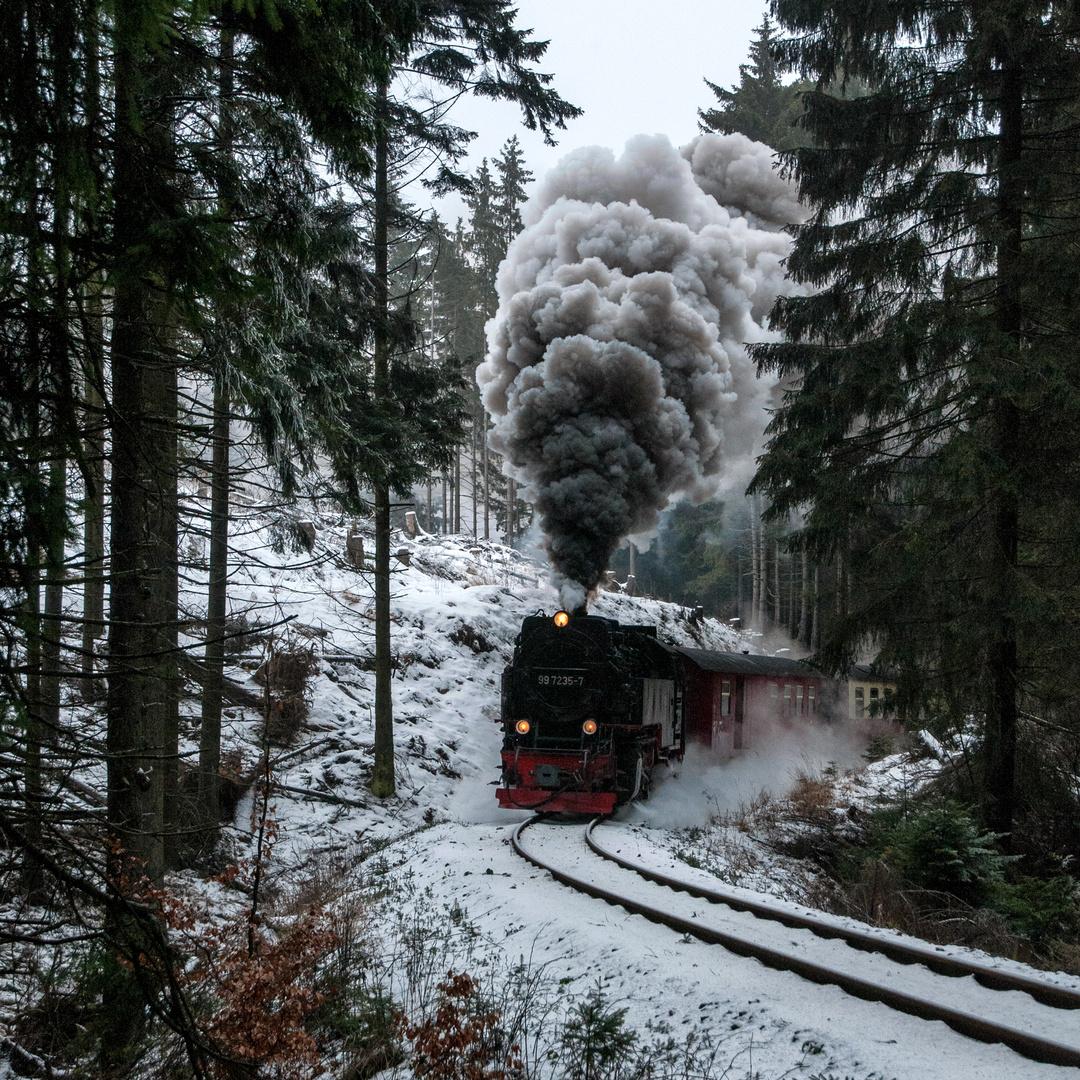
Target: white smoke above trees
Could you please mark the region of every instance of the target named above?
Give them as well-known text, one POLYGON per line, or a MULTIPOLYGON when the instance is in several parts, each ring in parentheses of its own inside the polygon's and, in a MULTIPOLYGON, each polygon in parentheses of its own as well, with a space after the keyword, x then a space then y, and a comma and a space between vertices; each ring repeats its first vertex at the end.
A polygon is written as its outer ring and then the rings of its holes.
POLYGON ((537 511, 564 605, 577 608, 600 579, 621 539, 653 530, 660 512, 680 496, 703 502, 724 482, 746 481, 760 445, 774 383, 758 378, 744 346, 770 338, 764 322, 777 295, 794 291, 781 266, 791 244, 783 227, 806 219, 792 187, 775 172, 770 148, 735 134, 701 136, 678 152, 664 136, 634 138, 618 160, 609 149, 590 147, 571 153, 547 175, 523 211, 525 229, 511 246, 498 274, 499 310, 488 326, 488 353, 476 376, 494 425, 489 441, 537 511))

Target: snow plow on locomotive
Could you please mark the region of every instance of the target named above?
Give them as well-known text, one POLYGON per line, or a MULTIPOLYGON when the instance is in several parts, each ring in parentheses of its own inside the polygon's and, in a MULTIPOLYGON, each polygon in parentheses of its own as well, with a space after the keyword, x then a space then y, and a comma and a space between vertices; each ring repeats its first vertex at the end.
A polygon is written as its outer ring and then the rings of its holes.
POLYGON ((502 682, 502 783, 497 792, 500 806, 546 812, 611 813, 616 805, 647 796, 652 768, 659 761, 682 757, 684 745, 682 679, 674 651, 657 640, 655 627, 623 625, 613 619, 559 611, 552 617, 540 614, 525 618, 502 682))

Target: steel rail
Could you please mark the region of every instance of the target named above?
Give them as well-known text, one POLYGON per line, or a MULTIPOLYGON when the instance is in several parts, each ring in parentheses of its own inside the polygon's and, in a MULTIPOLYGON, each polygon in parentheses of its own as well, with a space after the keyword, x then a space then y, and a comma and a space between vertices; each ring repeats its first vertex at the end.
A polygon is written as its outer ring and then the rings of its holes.
POLYGON ((512 845, 515 852, 529 863, 551 874, 554 879, 576 890, 708 943, 717 944, 738 955, 753 958, 774 969, 788 971, 819 984, 831 984, 861 999, 880 1003, 922 1019, 941 1021, 960 1034, 987 1043, 1002 1043, 1028 1059, 1056 1065, 1080 1066, 1080 1049, 1040 1037, 886 987, 862 978, 834 970, 787 953, 671 914, 583 880, 548 863, 526 850, 521 841, 522 832, 541 818, 533 817, 519 824, 512 833, 512 845))
POLYGON ((597 818, 590 823, 585 832, 586 843, 596 854, 655 883, 709 902, 752 914, 757 917, 778 922, 790 928, 809 930, 819 937, 842 940, 856 950, 880 953, 900 963, 923 965, 936 973, 949 977, 971 977, 989 989, 1023 991, 1041 1003, 1055 1008, 1080 1009, 1080 991, 1054 985, 1029 976, 999 971, 955 957, 944 956, 925 946, 882 938, 866 932, 838 926, 813 916, 786 911, 719 889, 707 889, 632 863, 600 845, 593 836, 593 831, 602 819, 597 818))

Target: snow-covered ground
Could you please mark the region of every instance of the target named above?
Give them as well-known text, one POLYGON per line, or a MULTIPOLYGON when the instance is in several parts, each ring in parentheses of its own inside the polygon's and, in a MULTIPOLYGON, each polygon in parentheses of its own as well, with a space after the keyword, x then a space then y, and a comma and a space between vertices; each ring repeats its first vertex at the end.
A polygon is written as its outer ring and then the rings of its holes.
MULTIPOLYGON (((332 863, 349 866, 348 854, 379 852, 379 863, 354 859, 369 890, 373 873, 386 875, 391 902, 370 906, 373 939, 389 940, 405 912, 470 928, 466 961, 492 971, 522 963, 566 1001, 600 984, 643 1038, 688 1042, 711 1055, 710 1077, 978 1078, 985 1080, 1063 1076, 1061 1068, 1029 1062, 1009 1050, 966 1040, 940 1024, 922 1021, 697 942, 569 890, 515 857, 508 843, 512 829, 526 814, 498 809, 495 796, 501 736, 497 726, 499 679, 523 616, 558 606, 542 565, 502 546, 466 537, 394 536, 393 639, 397 795, 380 802, 367 789, 373 750, 373 605, 371 577, 344 560, 346 522, 319 523, 313 557, 275 555, 257 527, 242 538, 253 558, 239 562, 230 582, 233 615, 250 606, 264 623, 296 616, 276 631, 276 644, 309 644, 318 659, 307 726, 293 746, 275 750, 276 816, 282 831, 274 859, 283 889, 296 888, 332 863)), ((793 861, 758 852, 700 852, 685 859, 706 820, 751 800, 764 787, 783 794, 798 771, 812 772, 831 762, 838 772, 860 765, 857 742, 838 729, 817 728, 796 745, 778 735, 745 760, 725 765, 695 754, 659 783, 651 803, 627 808, 620 827, 650 858, 702 878, 709 869, 730 883, 801 903, 813 892, 793 861)), ((744 647, 736 632, 714 620, 695 622, 677 605, 603 592, 590 610, 628 622, 657 624, 663 640, 719 650, 744 647)), ((257 710, 228 708, 226 746, 251 766, 259 756, 257 710)), ((894 761, 846 777, 845 806, 889 785, 917 783, 894 761)), ((249 846, 250 795, 240 806, 228 839, 238 856, 249 846)), ((228 675, 257 692, 252 676, 259 657, 239 657, 228 675)), ((200 888, 192 874, 182 887, 200 888)))

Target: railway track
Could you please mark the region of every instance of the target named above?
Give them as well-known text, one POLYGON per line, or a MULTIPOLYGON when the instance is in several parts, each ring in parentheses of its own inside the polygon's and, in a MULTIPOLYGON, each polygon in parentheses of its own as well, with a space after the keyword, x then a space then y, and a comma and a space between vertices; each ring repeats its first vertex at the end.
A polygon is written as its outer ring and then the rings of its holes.
POLYGON ((539 820, 536 816, 516 827, 512 840, 514 852, 565 885, 696 938, 820 984, 832 984, 861 999, 878 1002, 923 1019, 942 1021, 959 1034, 988 1043, 1002 1043, 1027 1058, 1051 1064, 1080 1067, 1080 1011, 1070 1015, 1070 1036, 1062 1038, 1062 1010, 1080 1010, 1080 992, 1035 977, 1010 973, 940 953, 931 945, 889 939, 749 899, 721 889, 706 889, 635 864, 602 844, 596 836, 599 818, 587 825, 577 844, 567 843, 568 826, 550 826, 564 835, 554 843, 526 845, 522 835, 539 820), (708 910, 688 912, 678 893, 708 903, 708 910))

